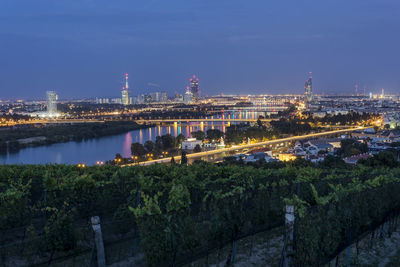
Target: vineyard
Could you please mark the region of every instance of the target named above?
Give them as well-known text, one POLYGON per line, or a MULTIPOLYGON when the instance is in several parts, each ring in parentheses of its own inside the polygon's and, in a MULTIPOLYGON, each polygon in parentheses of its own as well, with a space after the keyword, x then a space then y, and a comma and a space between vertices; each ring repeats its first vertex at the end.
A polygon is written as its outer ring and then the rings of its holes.
POLYGON ((285 235, 282 249, 283 261, 289 260, 292 266, 318 266, 328 263, 347 247, 371 231, 383 224, 387 225, 385 230, 388 235, 395 230, 400 209, 400 169, 396 168, 356 166, 352 169, 336 169, 288 166, 271 169, 228 165, 220 166, 202 162, 191 165, 159 165, 123 168, 108 166, 80 168, 76 166, 56 165, 0 166, 0 262, 6 266, 16 266, 50 264, 73 256, 74 260, 70 265, 89 265, 95 262, 95 249, 90 221, 92 216, 100 216, 106 250, 107 265, 138 254, 144 254, 143 264, 150 266, 182 266, 215 253, 218 261, 230 266, 235 260, 238 240, 274 229, 284 229, 286 206, 294 206, 295 221, 292 240, 285 235), (120 246, 116 253, 106 248, 114 246, 120 246), (229 252, 223 256, 221 251, 227 248, 229 252))

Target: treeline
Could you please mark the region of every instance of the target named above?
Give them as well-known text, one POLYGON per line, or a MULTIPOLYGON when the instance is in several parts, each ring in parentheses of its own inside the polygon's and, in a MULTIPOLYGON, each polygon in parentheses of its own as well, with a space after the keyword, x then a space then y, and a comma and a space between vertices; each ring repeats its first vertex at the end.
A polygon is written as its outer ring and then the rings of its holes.
MULTIPOLYGON (((119 154, 117 154, 115 159, 111 164, 124 164, 138 162, 145 160, 157 159, 163 157, 167 157, 185 154, 185 153, 181 148, 182 143, 186 138, 183 134, 179 134, 179 135, 175 137, 170 134, 166 134, 161 136, 157 136, 155 141, 149 140, 143 144, 136 142, 131 144, 131 150, 132 158, 124 158, 119 154)), ((210 129, 205 133, 202 131, 196 131, 191 133, 192 137, 198 140, 204 140, 206 139, 210 142, 218 141, 224 136, 223 132, 217 129, 210 129)), ((202 147, 198 144, 193 150, 193 152, 200 152, 202 147)))
POLYGON ((209 129, 205 132, 201 131, 202 130, 196 131, 191 133, 192 137, 197 139, 198 140, 206 140, 210 142, 216 142, 220 141, 220 139, 224 137, 224 133, 221 131, 217 129, 209 129))
POLYGON ((0 131, 0 148, 2 152, 6 152, 7 150, 14 151, 29 146, 37 146, 70 141, 79 141, 99 137, 118 134, 133 130, 147 127, 148 126, 139 125, 131 121, 109 121, 102 123, 87 123, 44 126, 36 127, 38 126, 24 126, 16 128, 6 129, 0 131), (32 137, 45 137, 45 139, 28 143, 19 143, 19 139, 31 138, 32 137))
POLYGON ((341 146, 336 152, 337 155, 343 157, 348 157, 353 155, 357 155, 368 152, 368 147, 367 143, 356 141, 358 140, 352 139, 343 139, 345 140, 341 140, 341 146))
MULTIPOLYGON (((133 158, 133 162, 141 161, 147 159, 156 159, 160 157, 173 156, 177 154, 182 143, 185 139, 185 137, 182 133, 175 137, 170 134, 166 134, 161 136, 157 136, 155 142, 151 140, 146 141, 144 144, 137 142, 131 144, 131 153, 134 158, 133 158)), ((132 160, 126 159, 121 158, 121 163, 125 163, 132 162, 132 160)), ((118 154, 116 158, 119 158, 118 154)))
POLYGON ((281 118, 280 120, 272 121, 270 123, 271 127, 267 127, 262 124, 261 120, 258 121, 258 125, 252 126, 249 124, 243 124, 233 125, 227 128, 225 135, 225 139, 226 143, 231 144, 239 144, 250 139, 254 139, 259 141, 265 139, 271 139, 280 137, 283 135, 299 135, 303 134, 308 133, 313 129, 308 123, 295 118, 287 119, 281 118))
POLYGON ((286 165, 279 168, 225 165, 219 166, 199 161, 192 165, 154 165, 146 167, 131 167, 121 168, 109 166, 81 168, 74 166, 57 165, 15 166, 0 166, 0 244, 5 245, 12 241, 12 228, 29 229, 33 236, 42 236, 46 242, 39 244, 42 252, 79 250, 82 243, 82 235, 76 225, 86 223, 91 216, 99 215, 103 221, 114 222, 121 237, 137 225, 141 236, 140 248, 144 252, 147 264, 151 266, 174 266, 183 261, 191 254, 201 255, 211 249, 217 250, 227 243, 231 244, 231 252, 238 238, 284 224, 284 205, 294 204, 299 223, 296 234, 297 249, 296 260, 309 266, 318 264, 332 257, 347 242, 346 235, 350 230, 353 239, 366 229, 383 221, 387 215, 400 210, 399 180, 400 168, 388 168, 382 165, 370 167, 360 164, 350 169, 292 165, 286 165), (116 224, 123 219, 124 224, 116 224))
POLYGON ((308 117, 305 121, 314 123, 319 122, 325 124, 331 124, 350 125, 359 122, 365 121, 365 122, 369 120, 379 118, 379 114, 369 113, 364 112, 362 113, 351 111, 346 114, 327 114, 323 117, 322 118, 318 117, 308 116, 308 117))
POLYGON ((9 121, 12 121, 17 122, 21 120, 26 121, 32 119, 32 117, 26 115, 12 114, 1 114, 0 117, 0 125, 5 123, 9 121))

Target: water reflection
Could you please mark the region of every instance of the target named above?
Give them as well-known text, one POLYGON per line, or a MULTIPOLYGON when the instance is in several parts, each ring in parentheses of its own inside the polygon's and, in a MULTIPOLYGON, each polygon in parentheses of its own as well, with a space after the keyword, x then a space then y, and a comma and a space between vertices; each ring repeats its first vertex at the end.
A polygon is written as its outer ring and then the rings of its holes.
POLYGON ((132 136, 132 132, 128 132, 125 136, 125 138, 123 143, 122 152, 122 156, 125 157, 129 157, 131 156, 131 152, 132 136))
MULTIPOLYGON (((76 164, 79 163, 94 164, 98 161, 105 161, 114 158, 115 154, 119 153, 125 157, 130 157, 130 147, 132 142, 138 142, 143 143, 149 140, 155 141, 156 137, 168 133, 176 136, 181 133, 187 137, 193 132, 199 130, 206 131, 209 129, 218 129, 225 132, 228 126, 235 123, 208 122, 203 123, 194 123, 186 124, 176 123, 169 126, 157 126, 152 128, 137 130, 118 135, 88 140, 80 142, 70 142, 22 149, 15 153, 0 154, 0 162, 3 164, 33 164, 56 163, 76 164)), ((213 116, 213 118, 258 118, 259 115, 266 116, 265 112, 247 111, 236 112, 228 111, 213 116)))

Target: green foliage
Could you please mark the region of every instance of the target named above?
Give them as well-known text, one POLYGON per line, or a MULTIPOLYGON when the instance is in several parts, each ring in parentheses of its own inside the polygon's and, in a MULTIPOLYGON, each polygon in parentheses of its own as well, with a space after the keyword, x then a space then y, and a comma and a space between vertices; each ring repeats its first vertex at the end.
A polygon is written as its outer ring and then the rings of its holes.
POLYGON ((225 134, 221 131, 217 129, 208 129, 207 132, 207 139, 211 142, 219 141, 224 135, 225 134))
POLYGON ((296 214, 296 261, 308 266, 328 258, 345 245, 348 233, 355 237, 373 225, 380 223, 389 213, 400 210, 400 169, 380 165, 376 166, 358 165, 351 169, 304 166, 300 164, 282 165, 278 168, 265 166, 215 165, 205 162, 197 162, 191 165, 159 165, 126 167, 122 168, 110 166, 79 168, 75 166, 56 165, 36 166, 0 166, 0 223, 0 230, 6 232, 8 228, 35 225, 29 228, 31 249, 38 245, 44 252, 76 250, 84 241, 84 234, 79 226, 87 224, 91 216, 99 215, 103 221, 112 222, 113 233, 121 237, 137 225, 141 238, 141 248, 145 255, 147 264, 153 266, 176 265, 180 257, 204 247, 216 247, 256 231, 284 225, 285 204, 294 205, 296 214), (38 221, 43 222, 47 219, 45 227, 36 225, 38 221), (36 236, 40 236, 44 242, 35 243, 36 236))
POLYGON ((399 162, 397 160, 398 151, 391 151, 385 150, 375 155, 371 158, 369 158, 365 160, 360 160, 360 162, 358 163, 368 166, 373 167, 384 166, 392 168, 399 166, 399 162))
POLYGON ((181 146, 182 143, 186 138, 181 132, 176 138, 175 146, 177 147, 181 146))
POLYGON ((198 143, 193 150, 194 154, 195 153, 201 152, 201 147, 198 143))
POLYGON ((131 151, 132 155, 140 157, 144 156, 146 153, 146 151, 144 147, 141 143, 137 142, 136 143, 132 143, 131 146, 131 151))
POLYGON ((60 211, 56 208, 48 208, 46 209, 51 215, 45 226, 44 230, 45 242, 45 247, 51 251, 67 251, 76 248, 78 235, 76 228, 74 226, 73 216, 74 210, 69 209, 68 205, 64 205, 60 211))
POLYGON ((290 134, 297 135, 308 132, 311 130, 311 126, 307 123, 302 122, 296 119, 285 119, 281 119, 276 121, 271 121, 270 123, 273 128, 278 132, 284 134, 290 134))
POLYGON ((17 226, 23 225, 27 223, 27 219, 31 210, 29 206, 30 200, 29 196, 29 192, 31 187, 31 180, 29 180, 25 183, 20 178, 15 180, 11 180, 9 184, 0 184, 1 191, 0 192, 0 229, 8 227, 12 225, 17 226))
POLYGON ((357 140, 351 139, 345 139, 341 141, 341 147, 342 148, 338 149, 337 154, 342 157, 346 157, 359 154, 368 152, 368 148, 367 144, 358 142, 357 140))
POLYGON ((319 167, 325 168, 338 169, 346 169, 350 166, 344 162, 342 158, 338 156, 328 155, 327 155, 324 160, 320 163, 319 162, 319 167))
POLYGON ((198 140, 204 140, 205 138, 205 134, 204 132, 199 130, 200 131, 191 132, 192 137, 197 139, 198 140))
POLYGON ((149 140, 144 143, 144 147, 148 154, 149 153, 153 152, 153 151, 155 147, 154 143, 150 140, 149 140))
POLYGON ((186 152, 182 150, 181 153, 181 164, 184 165, 188 163, 188 161, 187 157, 186 152))
POLYGON ((335 185, 329 184, 329 192, 322 196, 316 186, 312 184, 310 184, 313 196, 313 201, 304 203, 304 200, 299 201, 296 195, 291 201, 302 207, 309 205, 306 212, 302 212, 296 220, 296 264, 302 264, 316 266, 331 259, 335 254, 368 229, 383 222, 390 213, 398 213, 400 206, 400 197, 398 193, 400 189, 400 178, 397 178, 398 169, 383 175, 386 171, 379 169, 380 175, 376 176, 372 173, 368 179, 361 176, 351 179, 351 181, 344 181, 346 185, 340 184, 335 185))

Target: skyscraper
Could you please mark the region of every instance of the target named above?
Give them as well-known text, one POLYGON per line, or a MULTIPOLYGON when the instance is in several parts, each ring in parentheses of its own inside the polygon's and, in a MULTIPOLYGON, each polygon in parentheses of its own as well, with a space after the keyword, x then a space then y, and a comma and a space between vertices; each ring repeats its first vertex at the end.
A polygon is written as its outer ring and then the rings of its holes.
POLYGON ((312 72, 309 72, 309 75, 307 80, 306 80, 304 88, 305 88, 305 99, 306 103, 308 103, 312 102, 313 98, 312 89, 312 72))
POLYGON ((186 91, 183 97, 184 98, 183 100, 185 104, 189 104, 193 102, 193 93, 191 91, 189 87, 188 88, 187 86, 186 91))
POLYGON ((197 102, 199 98, 199 79, 195 76, 197 75, 193 75, 192 79, 191 77, 190 80, 190 86, 191 92, 193 95, 193 102, 197 102))
POLYGON ((125 76, 125 85, 126 86, 122 87, 122 104, 124 105, 128 105, 130 104, 129 97, 129 92, 128 88, 129 90, 128 79, 128 73, 126 73, 125 76))
POLYGON ((56 92, 54 91, 48 91, 46 92, 47 98, 47 112, 49 116, 55 116, 57 113, 57 104, 58 96, 56 92))

